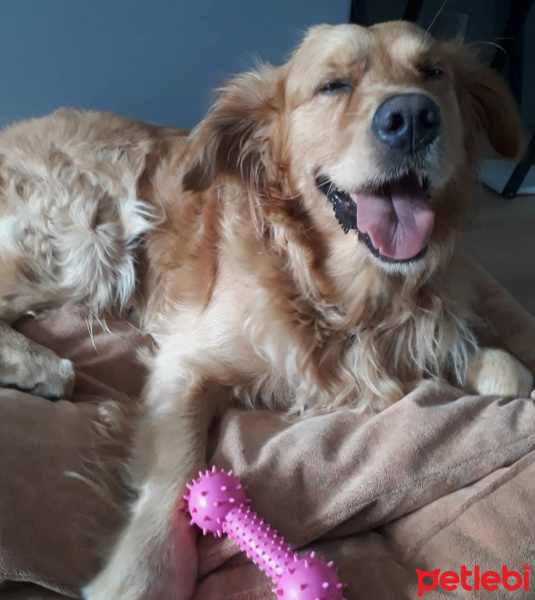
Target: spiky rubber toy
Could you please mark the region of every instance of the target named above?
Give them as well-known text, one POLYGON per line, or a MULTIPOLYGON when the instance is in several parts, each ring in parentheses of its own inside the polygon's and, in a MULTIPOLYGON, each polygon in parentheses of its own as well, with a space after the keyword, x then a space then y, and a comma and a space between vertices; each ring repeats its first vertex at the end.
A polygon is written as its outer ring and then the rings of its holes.
POLYGON ((217 470, 215 465, 212 470, 204 473, 200 472, 198 479, 187 485, 189 493, 184 496, 188 503, 192 524, 199 526, 205 535, 209 532, 220 538, 225 532, 266 575, 270 577, 276 586, 273 590, 281 600, 343 600, 342 589, 346 586, 340 582, 332 561, 328 562, 314 553, 301 557, 296 554, 280 535, 253 512, 248 505, 250 501, 245 494, 245 490, 232 471, 217 470))

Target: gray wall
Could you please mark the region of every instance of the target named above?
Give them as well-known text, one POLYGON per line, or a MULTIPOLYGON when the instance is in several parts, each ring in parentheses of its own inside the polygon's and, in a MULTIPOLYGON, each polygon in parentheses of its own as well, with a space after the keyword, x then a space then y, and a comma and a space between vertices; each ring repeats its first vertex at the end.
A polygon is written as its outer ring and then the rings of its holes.
POLYGON ((176 126, 191 127, 201 118, 209 105, 211 90, 222 82, 228 73, 239 72, 251 67, 257 57, 277 64, 282 61, 309 25, 324 22, 333 23, 348 22, 350 0, 0 0, 0 126, 28 117, 43 115, 63 105, 114 111, 137 118, 176 126))

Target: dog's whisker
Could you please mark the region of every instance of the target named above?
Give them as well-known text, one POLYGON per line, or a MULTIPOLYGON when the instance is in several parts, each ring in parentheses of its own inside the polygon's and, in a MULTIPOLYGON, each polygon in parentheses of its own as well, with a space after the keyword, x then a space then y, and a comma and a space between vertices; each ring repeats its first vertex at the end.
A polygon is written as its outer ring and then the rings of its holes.
POLYGON ((360 111, 345 113, 346 118, 348 116, 354 116, 358 117, 362 116, 365 112, 365 110, 358 110, 360 111))
MULTIPOLYGON (((499 44, 492 41, 487 40, 483 40, 485 41, 473 42, 469 45, 474 46, 490 46, 499 50, 505 54, 508 54, 506 50, 500 45, 499 44)), ((506 39, 514 39, 512 38, 503 38, 506 39)))
POLYGON ((449 0, 444 0, 442 4, 438 10, 430 25, 429 26, 426 31, 427 34, 431 34, 430 33, 437 20, 443 11, 449 0))

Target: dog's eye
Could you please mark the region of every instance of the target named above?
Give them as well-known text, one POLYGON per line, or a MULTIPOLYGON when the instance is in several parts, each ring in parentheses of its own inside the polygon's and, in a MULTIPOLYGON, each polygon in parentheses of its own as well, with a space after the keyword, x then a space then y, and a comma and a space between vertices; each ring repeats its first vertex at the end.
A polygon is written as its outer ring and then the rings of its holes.
POLYGON ((418 70, 422 76, 426 79, 439 79, 443 76, 444 72, 440 66, 434 65, 421 65, 418 70))
POLYGON ((324 94, 328 94, 347 93, 352 91, 353 85, 351 81, 346 79, 339 79, 330 81, 319 86, 317 93, 324 94))

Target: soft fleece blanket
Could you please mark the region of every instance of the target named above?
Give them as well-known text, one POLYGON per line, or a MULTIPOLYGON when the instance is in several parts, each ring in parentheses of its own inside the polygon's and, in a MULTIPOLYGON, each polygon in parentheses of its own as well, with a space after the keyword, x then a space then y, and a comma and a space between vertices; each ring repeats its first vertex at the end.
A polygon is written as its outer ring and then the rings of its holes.
MULTIPOLYGON (((346 411, 299 421, 262 411, 230 410, 215 429, 208 462, 234 469, 247 484, 256 511, 280 531, 295 548, 315 549, 337 562, 348 600, 410 599, 417 598, 488 598, 490 591, 463 588, 447 591, 439 584, 430 592, 434 580, 418 575, 417 570, 461 573, 461 569, 501 572, 504 565, 527 578, 522 565, 535 565, 535 404, 529 399, 504 400, 498 397, 469 396, 451 387, 428 382, 387 410, 372 418, 346 411)), ((89 579, 97 567, 95 538, 117 526, 116 512, 105 496, 82 479, 69 475, 87 470, 86 457, 100 447, 98 422, 104 418, 97 399, 113 398, 129 404, 137 399, 144 375, 136 360, 136 349, 149 342, 127 323, 111 323, 109 332, 95 328, 92 341, 82 318, 59 311, 20 322, 19 329, 74 361, 79 375, 74 401, 51 402, 12 390, 0 390, 0 600, 54 600, 78 597, 78 587, 89 579)), ((266 600, 274 598, 269 582, 228 540, 205 537, 198 544, 200 573, 195 600, 266 600)), ((479 297, 479 312, 495 331, 485 335, 514 353, 535 372, 535 320, 478 267, 472 266, 479 297)), ((535 593, 535 572, 527 590, 508 591, 500 584, 494 598, 532 598, 535 593)), ((474 577, 465 580, 473 587, 474 577)))

